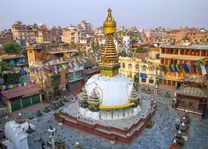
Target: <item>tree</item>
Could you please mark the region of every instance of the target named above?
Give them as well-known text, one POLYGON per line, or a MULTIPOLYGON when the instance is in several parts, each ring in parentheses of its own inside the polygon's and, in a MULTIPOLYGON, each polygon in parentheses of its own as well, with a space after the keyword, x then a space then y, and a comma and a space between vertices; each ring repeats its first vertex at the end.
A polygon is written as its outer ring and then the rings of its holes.
POLYGON ((77 45, 73 42, 71 42, 71 47, 72 49, 76 49, 77 47, 77 45))
POLYGON ((8 74, 4 75, 4 83, 7 84, 15 84, 19 83, 19 78, 20 80, 21 74, 20 73, 16 73, 14 74, 8 74))
POLYGON ((137 47, 135 51, 137 53, 146 53, 147 51, 147 49, 141 46, 139 47, 137 47))
POLYGON ((122 50, 120 54, 120 56, 125 57, 127 56, 127 54, 125 50, 122 50))
POLYGON ((5 47, 2 49, 4 49, 6 53, 11 54, 16 54, 20 53, 21 49, 20 45, 16 44, 18 43, 12 42, 8 42, 10 43, 6 43, 2 46, 5 47))

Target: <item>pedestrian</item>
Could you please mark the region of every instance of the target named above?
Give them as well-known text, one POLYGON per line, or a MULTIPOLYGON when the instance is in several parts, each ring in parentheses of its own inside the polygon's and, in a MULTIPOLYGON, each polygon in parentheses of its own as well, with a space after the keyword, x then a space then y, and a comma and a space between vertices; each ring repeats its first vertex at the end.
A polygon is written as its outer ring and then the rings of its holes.
POLYGON ((179 124, 175 124, 176 130, 179 130, 180 127, 179 124))
POLYGON ((42 149, 45 149, 45 142, 43 140, 41 144, 42 149))
POLYGON ((202 119, 205 119, 205 114, 203 113, 202 115, 202 119))

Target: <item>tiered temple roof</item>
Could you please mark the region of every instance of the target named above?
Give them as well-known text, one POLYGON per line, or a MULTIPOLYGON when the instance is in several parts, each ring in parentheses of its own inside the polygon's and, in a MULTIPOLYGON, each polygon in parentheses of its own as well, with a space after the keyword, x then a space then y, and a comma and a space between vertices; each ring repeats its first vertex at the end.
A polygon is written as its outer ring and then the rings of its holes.
POLYGON ((197 97, 202 98, 208 98, 208 88, 203 87, 199 87, 186 85, 183 85, 175 92, 182 95, 197 97))

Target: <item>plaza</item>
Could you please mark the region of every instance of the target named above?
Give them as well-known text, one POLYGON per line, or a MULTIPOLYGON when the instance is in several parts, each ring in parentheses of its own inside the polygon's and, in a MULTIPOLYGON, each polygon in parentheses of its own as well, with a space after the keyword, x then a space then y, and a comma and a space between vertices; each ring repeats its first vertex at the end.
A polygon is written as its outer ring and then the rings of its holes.
MULTIPOLYGON (((140 137, 136 139, 129 145, 121 143, 116 143, 112 145, 109 140, 97 137, 84 132, 73 129, 67 126, 61 125, 57 122, 55 120, 53 115, 54 111, 47 113, 42 112, 44 107, 40 108, 43 115, 42 117, 36 117, 36 110, 33 111, 31 110, 34 119, 27 121, 29 121, 36 126, 36 131, 29 135, 29 143, 30 149, 41 149, 41 142, 38 141, 41 137, 46 143, 48 140, 48 136, 46 132, 49 126, 51 126, 57 129, 57 138, 65 140, 66 148, 68 149, 72 148, 75 143, 78 142, 86 149, 97 149, 98 147, 102 149, 110 148, 115 149, 127 149, 125 148, 133 149, 137 148, 146 149, 146 148, 153 149, 161 149, 166 148, 173 142, 173 138, 177 131, 175 125, 178 119, 180 119, 183 114, 182 112, 177 111, 171 107, 172 103, 173 93, 170 93, 170 98, 165 98, 165 91, 161 91, 161 95, 157 100, 157 108, 154 118, 153 116, 154 126, 150 129, 145 129, 142 133, 140 137)), ((201 118, 190 114, 191 121, 189 130, 188 135, 188 141, 183 144, 182 148, 187 149, 206 149, 208 140, 208 120, 206 119, 201 120, 201 118)), ((68 106, 68 103, 74 105, 76 98, 71 97, 66 97, 71 100, 63 106, 63 108, 68 106)), ((141 96, 147 98, 151 96, 150 94, 142 93, 141 92, 141 96)), ((28 112, 24 113, 23 111, 22 115, 26 118, 28 117, 28 112)), ((1 124, 1 128, 4 126, 1 124)))

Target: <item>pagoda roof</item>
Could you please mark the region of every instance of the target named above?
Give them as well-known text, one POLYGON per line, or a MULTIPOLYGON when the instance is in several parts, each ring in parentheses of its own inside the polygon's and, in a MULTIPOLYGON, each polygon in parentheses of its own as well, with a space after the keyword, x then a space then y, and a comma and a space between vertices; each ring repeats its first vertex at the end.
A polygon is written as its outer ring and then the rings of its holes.
POLYGON ((198 87, 186 85, 185 86, 181 86, 176 92, 176 93, 188 96, 190 96, 202 98, 208 98, 208 88, 202 87, 198 87))

